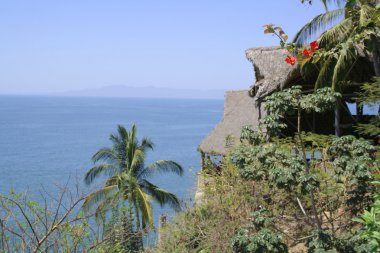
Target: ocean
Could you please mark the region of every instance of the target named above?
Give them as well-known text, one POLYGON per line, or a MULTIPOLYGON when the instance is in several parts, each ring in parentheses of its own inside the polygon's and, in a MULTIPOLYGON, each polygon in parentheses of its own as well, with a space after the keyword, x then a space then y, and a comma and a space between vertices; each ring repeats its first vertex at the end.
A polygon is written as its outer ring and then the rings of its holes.
MULTIPOLYGON (((153 161, 161 159, 175 160, 184 167, 186 173, 181 177, 170 174, 158 174, 150 181, 176 194, 186 203, 191 203, 194 196, 196 181, 196 174, 200 168, 200 157, 197 148, 202 139, 211 131, 221 118, 223 113, 223 100, 142 99, 138 98, 98 98, 54 97, 0 96, 0 194, 8 194, 11 188, 18 192, 26 192, 38 199, 38 194, 42 187, 53 193, 57 190, 57 185, 63 185, 68 182, 71 187, 77 178, 82 182, 84 174, 92 165, 90 158, 99 148, 110 146, 109 135, 115 132, 118 123, 130 129, 132 124, 136 124, 139 138, 147 136, 154 142, 155 148, 153 152, 148 152, 146 160, 147 164, 153 161)), ((155 218, 164 213, 170 216, 174 213, 168 208, 161 208, 154 204, 155 218)), ((82 190, 90 190, 82 183, 82 190)), ((97 186, 101 185, 102 181, 98 179, 97 186)))

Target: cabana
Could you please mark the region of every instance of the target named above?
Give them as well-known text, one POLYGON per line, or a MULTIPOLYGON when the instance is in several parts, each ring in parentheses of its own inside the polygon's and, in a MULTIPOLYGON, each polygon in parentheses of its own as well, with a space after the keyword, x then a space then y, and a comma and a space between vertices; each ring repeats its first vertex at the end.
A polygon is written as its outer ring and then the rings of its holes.
POLYGON ((259 121, 266 113, 261 106, 261 102, 264 97, 275 91, 283 88, 291 84, 300 79, 300 74, 298 66, 292 66, 285 64, 283 60, 287 54, 286 50, 276 47, 267 47, 263 48, 256 48, 246 50, 247 59, 253 63, 256 82, 251 86, 250 90, 232 91, 227 91, 225 94, 224 113, 221 121, 205 139, 200 144, 198 149, 201 154, 202 160, 202 168, 205 168, 206 161, 217 161, 219 157, 226 155, 229 148, 233 147, 239 143, 240 139, 240 135, 242 127, 249 125, 254 127, 258 125, 259 121))
MULTIPOLYGON (((260 120, 266 113, 261 103, 265 97, 276 91, 296 85, 300 85, 305 93, 314 92, 315 77, 311 77, 309 81, 301 76, 300 68, 297 63, 293 66, 285 63, 284 60, 288 54, 287 50, 280 47, 262 47, 260 48, 252 48, 246 50, 246 57, 253 65, 255 80, 254 84, 250 86, 250 90, 234 91, 227 91, 225 95, 225 101, 223 118, 220 122, 213 130, 201 143, 198 149, 201 154, 202 160, 202 169, 208 161, 218 162, 219 158, 227 154, 229 148, 233 147, 239 143, 241 128, 247 125, 257 126, 260 120)), ((358 85, 345 88, 343 95, 343 100, 339 107, 338 113, 330 112, 319 114, 303 114, 301 124, 303 130, 321 134, 333 134, 339 132, 352 133, 352 126, 357 122, 357 118, 352 116, 345 102, 353 102, 352 98, 357 90, 358 85), (324 124, 316 124, 316 122, 324 122, 324 124)), ((370 77, 372 72, 368 69, 371 63, 369 58, 361 54, 358 59, 360 66, 356 64, 352 70, 350 79, 355 80, 359 83, 366 81, 370 77)), ((285 119, 289 125, 296 125, 297 117, 289 115, 285 119)), ((283 131, 284 135, 289 136, 293 135, 296 129, 288 128, 283 131)), ((215 168, 219 166, 214 163, 215 168)))

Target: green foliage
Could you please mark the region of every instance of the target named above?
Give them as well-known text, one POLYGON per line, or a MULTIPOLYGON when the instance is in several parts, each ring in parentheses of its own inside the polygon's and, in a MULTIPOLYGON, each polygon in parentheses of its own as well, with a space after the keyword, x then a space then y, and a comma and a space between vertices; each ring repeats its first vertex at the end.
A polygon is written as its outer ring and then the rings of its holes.
POLYGON ((258 145, 264 143, 265 143, 265 136, 261 133, 263 132, 256 131, 250 126, 244 126, 241 131, 240 141, 242 142, 246 142, 249 144, 254 145, 258 145))
POLYGON ((104 229, 104 233, 103 237, 109 238, 104 245, 103 250, 108 253, 131 253, 138 252, 142 250, 142 233, 137 231, 133 224, 133 215, 132 210, 123 206, 114 208, 111 212, 111 216, 106 222, 104 229))
POLYGON ((268 24, 263 26, 265 28, 264 33, 267 34, 272 34, 280 39, 280 43, 283 48, 285 44, 288 39, 288 35, 286 35, 282 28, 273 24, 268 24))
POLYGON ((271 187, 275 187, 289 191, 296 191, 299 187, 303 193, 308 192, 312 189, 317 188, 319 184, 314 176, 306 174, 303 160, 297 155, 277 145, 270 145, 268 146, 253 146, 249 147, 241 146, 233 153, 232 158, 236 165, 242 178, 259 182, 266 180, 271 187))
MULTIPOLYGON (((354 221, 361 223, 364 227, 358 233, 361 239, 363 239, 367 241, 370 248, 371 252, 380 252, 380 194, 379 187, 375 196, 375 201, 369 210, 364 212, 360 217, 354 219, 354 221)), ((380 175, 376 173, 376 181, 372 182, 375 186, 380 187, 380 175)))
POLYGON ((374 147, 370 145, 367 141, 359 140, 352 136, 344 136, 335 140, 334 140, 328 151, 329 155, 334 158, 332 165, 334 172, 334 177, 337 182, 343 182, 349 190, 347 193, 347 203, 350 207, 351 211, 355 214, 359 211, 367 207, 372 201, 372 196, 368 194, 373 192, 373 188, 370 183, 372 180, 372 172, 377 166, 376 161, 372 154, 374 151, 374 147))
POLYGON ((298 111, 309 113, 313 112, 318 113, 325 112, 334 109, 339 98, 341 98, 341 94, 334 91, 330 88, 325 87, 317 90, 313 93, 303 95, 301 86, 292 86, 292 87, 272 94, 264 99, 265 107, 269 114, 260 121, 259 129, 264 129, 267 135, 272 137, 279 135, 282 129, 286 128, 288 126, 283 122, 284 116, 293 114, 298 111))
MULTIPOLYGON (((285 213, 299 217, 293 205, 298 205, 306 219, 302 222, 297 218, 297 223, 303 223, 303 230, 298 231, 307 238, 312 238, 308 244, 309 252, 366 252, 358 248, 366 246, 359 240, 353 240, 353 226, 351 219, 354 215, 366 209, 372 202, 373 187, 371 183, 373 171, 379 168, 373 155, 374 149, 367 141, 357 139, 351 136, 338 137, 304 133, 299 128, 296 137, 279 138, 273 137, 268 140, 262 137, 262 131, 268 131, 267 125, 261 124, 256 132, 250 128, 244 128, 241 136, 242 144, 232 152, 232 160, 238 169, 239 174, 243 179, 254 182, 264 188, 273 189, 265 194, 264 203, 276 216, 285 213), (293 207, 286 208, 282 211, 270 200, 274 198, 274 194, 281 194, 289 200, 281 202, 293 207), (338 223, 341 227, 335 228, 338 223)), ((329 88, 319 89, 315 93, 307 95, 302 94, 300 87, 293 87, 267 97, 265 106, 268 110, 272 120, 276 119, 278 124, 285 114, 301 110, 320 113, 332 109, 340 95, 329 88)), ((237 235, 233 244, 238 248, 241 246, 245 249, 256 237, 251 238, 248 234, 247 229, 243 228, 237 235)), ((269 132, 275 132, 275 128, 269 132)))
POLYGON ((362 1, 355 0, 351 1, 346 1, 344 7, 337 10, 329 11, 320 15, 304 26, 297 35, 295 39, 298 43, 304 42, 307 38, 319 36, 318 40, 321 48, 314 56, 300 63, 305 77, 315 72, 315 68, 307 68, 310 64, 315 65, 316 68, 320 70, 315 84, 316 88, 326 86, 330 86, 335 90, 343 89, 344 84, 350 81, 360 82, 367 81, 360 79, 360 75, 351 73, 360 71, 361 75, 367 78, 374 74, 373 70, 375 65, 380 63, 378 61, 373 65, 364 61, 359 61, 359 55, 367 54, 371 54, 374 50, 378 50, 379 36, 380 36, 379 19, 380 11, 374 6, 374 1, 366 0, 362 1), (335 25, 331 27, 331 23, 335 23, 335 25))
POLYGON ((245 229, 240 230, 236 236, 232 238, 232 248, 233 252, 240 253, 254 253, 258 252, 267 253, 284 253, 288 252, 286 244, 281 241, 281 237, 276 233, 269 229, 264 228, 257 233, 253 234, 249 234, 249 231, 245 229))
POLYGON ((0 195, 0 252, 51 252, 51 245, 54 245, 54 252, 64 253, 79 252, 85 252, 92 244, 97 242, 97 236, 93 233, 97 228, 90 229, 90 223, 91 215, 85 216, 79 211, 79 204, 83 201, 82 197, 78 196, 71 192, 67 188, 63 188, 61 193, 57 198, 49 193, 42 193, 42 203, 33 200, 30 195, 15 193, 12 189, 10 194, 6 195, 0 195))
POLYGON ((358 124, 357 128, 356 126, 356 131, 360 134, 366 137, 376 137, 380 135, 380 115, 376 115, 376 116, 372 118, 368 124, 358 124))
POLYGON ((340 93, 335 92, 330 88, 326 87, 324 88, 318 89, 313 93, 307 95, 303 97, 302 98, 300 102, 300 107, 307 112, 314 112, 319 113, 333 110, 336 106, 337 101, 342 97, 340 93))
POLYGON ((265 209, 261 209, 252 213, 252 223, 255 229, 255 232, 250 232, 250 228, 240 229, 236 235, 231 239, 231 245, 233 252, 240 253, 251 253, 262 252, 285 253, 289 251, 286 244, 282 242, 282 237, 278 233, 274 232, 271 228, 273 220, 269 215, 269 211, 265 209))
MULTIPOLYGON (((358 95, 357 100, 361 106, 368 105, 372 107, 380 106, 380 77, 375 77, 371 83, 366 83, 361 86, 361 90, 358 95)), ((380 116, 379 114, 372 118, 368 124, 359 124, 356 128, 357 132, 366 137, 376 137, 380 135, 380 116)))
POLYGON ((159 253, 165 253, 169 252, 178 253, 193 253, 232 252, 230 247, 231 239, 239 229, 249 223, 253 209, 257 204, 257 198, 252 195, 253 183, 242 179, 237 175, 235 166, 227 159, 223 161, 223 167, 219 174, 213 176, 206 174, 202 175, 206 183, 204 186, 204 193, 207 197, 207 201, 176 215, 172 223, 166 225, 160 232, 160 241, 157 246, 153 251, 159 253))

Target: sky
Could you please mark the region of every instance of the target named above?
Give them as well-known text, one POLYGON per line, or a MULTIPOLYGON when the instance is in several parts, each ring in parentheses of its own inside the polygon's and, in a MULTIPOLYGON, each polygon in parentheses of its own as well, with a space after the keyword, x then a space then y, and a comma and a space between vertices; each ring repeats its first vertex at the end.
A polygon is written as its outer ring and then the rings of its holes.
POLYGON ((141 0, 137 1, 123 0, 1 0, 0 5, 0 94, 38 94, 97 88, 113 85, 122 85, 138 87, 148 86, 193 89, 247 89, 254 81, 253 65, 245 59, 245 49, 254 47, 278 45, 278 40, 270 35, 263 34, 263 25, 270 23, 282 26, 291 39, 301 26, 324 10, 317 0, 313 6, 301 4, 299 0, 269 0, 265 1, 251 0, 190 0, 141 0))

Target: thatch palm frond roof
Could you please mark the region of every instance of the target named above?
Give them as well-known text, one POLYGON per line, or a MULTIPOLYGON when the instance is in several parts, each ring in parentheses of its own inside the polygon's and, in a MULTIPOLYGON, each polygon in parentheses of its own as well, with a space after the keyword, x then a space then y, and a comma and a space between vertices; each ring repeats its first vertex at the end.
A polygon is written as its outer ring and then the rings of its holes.
POLYGON ((258 124, 260 111, 258 106, 255 101, 249 94, 249 90, 244 90, 240 91, 227 91, 225 94, 224 113, 221 121, 214 129, 201 143, 198 149, 203 153, 215 155, 225 155, 227 152, 229 147, 234 146, 238 144, 242 127, 248 125, 257 126, 258 124))
POLYGON ((221 121, 207 137, 203 140, 199 146, 199 151, 207 154, 218 155, 226 155, 228 148, 238 144, 242 127, 249 125, 256 127, 259 123, 259 119, 265 114, 265 110, 261 111, 260 105, 257 101, 274 92, 285 87, 300 77, 300 71, 298 65, 293 66, 286 64, 284 60, 288 54, 286 50, 279 47, 265 47, 261 48, 254 48, 246 50, 246 58, 253 63, 256 78, 256 82, 249 90, 235 91, 230 91, 226 92, 225 97, 224 114, 221 121))
POLYGON ((261 99, 277 90, 283 89, 287 85, 301 76, 299 67, 296 63, 293 67, 284 61, 288 54, 287 50, 280 47, 262 47, 260 48, 252 48, 246 50, 246 56, 249 61, 252 62, 254 69, 256 81, 250 88, 250 95, 257 100, 261 99))

